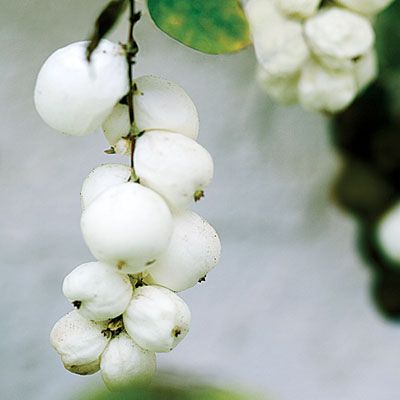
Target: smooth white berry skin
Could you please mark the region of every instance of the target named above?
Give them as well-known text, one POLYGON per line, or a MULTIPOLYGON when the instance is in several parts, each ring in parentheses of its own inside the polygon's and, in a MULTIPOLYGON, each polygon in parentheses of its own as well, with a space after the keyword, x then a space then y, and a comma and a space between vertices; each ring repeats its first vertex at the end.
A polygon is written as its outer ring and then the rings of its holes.
POLYGON ((53 128, 66 134, 79 136, 87 134, 99 128, 106 118, 111 112, 114 106, 128 91, 127 65, 125 56, 120 45, 102 39, 93 54, 90 64, 86 60, 86 49, 88 42, 79 42, 73 43, 54 52, 44 63, 37 78, 34 95, 34 99, 37 111, 46 123, 53 128))
POLYGON ((361 91, 366 88, 369 84, 375 80, 378 74, 378 60, 376 52, 373 48, 370 51, 360 58, 354 62, 354 70, 356 81, 358 86, 358 90, 361 91))
POLYGON ((321 111, 331 113, 339 112, 348 106, 353 100, 357 93, 357 84, 352 70, 330 70, 311 59, 303 68, 299 83, 299 100, 305 109, 312 111, 321 111))
POLYGON ((374 41, 374 32, 370 22, 367 18, 345 9, 337 7, 327 7, 318 12, 315 16, 310 18, 305 22, 304 29, 305 35, 312 50, 321 60, 327 67, 336 68, 350 67, 351 60, 363 55, 369 51, 373 45, 374 41))
POLYGON ((346 7, 362 14, 371 15, 375 14, 381 11, 395 1, 393 0, 336 0, 336 2, 346 7))
POLYGON ((166 249, 169 243, 172 232, 172 217, 169 209, 164 200, 155 192, 137 183, 129 182, 111 187, 98 196, 82 214, 81 227, 84 239, 93 255, 99 260, 112 265, 119 271, 123 273, 139 273, 148 268, 166 249))
POLYGON ((101 331, 107 328, 107 324, 87 320, 78 312, 74 310, 63 317, 56 323, 51 332, 50 337, 51 344, 60 356, 65 367, 72 372, 85 375, 94 373, 99 371, 100 357, 108 342, 108 340, 101 331))
POLYGON ((178 85, 165 79, 158 77, 149 75, 140 77, 135 80, 137 91, 134 98, 135 114, 135 121, 139 131, 156 130, 165 130, 178 132, 194 140, 198 138, 199 124, 199 120, 197 111, 193 102, 186 92, 178 85))
POLYGON ((89 206, 93 200, 110 187, 127 182, 131 176, 131 168, 128 166, 120 164, 104 164, 94 169, 84 180, 81 191, 81 205, 83 210, 89 206))
POLYGON ((189 329, 191 316, 189 309, 182 299, 169 289, 157 286, 143 286, 136 289, 132 299, 123 316, 124 325, 127 332, 132 339, 144 349, 154 352, 169 352, 185 337, 189 329))
POLYGON ((259 62, 262 66, 270 75, 283 77, 294 74, 299 71, 309 55, 308 47, 303 35, 303 28, 300 21, 291 20, 283 16, 276 7, 273 1, 269 0, 251 0, 245 5, 245 10, 250 23, 250 27, 253 39, 256 55, 259 62))
MULTIPOLYGON (((198 138, 199 124, 199 120, 196 108, 192 100, 182 88, 176 84, 162 78, 151 76, 142 76, 135 80, 137 88, 134 97, 134 102, 135 120, 136 126, 139 131, 162 130, 178 132, 194 140, 198 138)), ((111 146, 115 146, 120 139, 126 137, 130 131, 130 122, 128 109, 128 105, 117 104, 102 126, 106 138, 111 146)))
POLYGON ((299 73, 292 76, 282 77, 276 77, 267 73, 263 67, 259 66, 258 68, 257 77, 262 86, 265 90, 267 94, 275 100, 281 103, 286 105, 296 103, 298 100, 298 89, 299 73))
POLYGON ((156 357, 154 353, 146 351, 138 346, 127 334, 123 332, 111 340, 101 357, 101 371, 102 377, 107 387, 113 391, 117 391, 125 387, 138 385, 139 386, 146 385, 150 383, 155 373, 156 367, 156 357))
POLYGON ((172 209, 177 210, 187 208, 194 200, 195 191, 203 190, 209 185, 213 176, 213 161, 208 151, 195 141, 181 134, 159 131, 151 131, 138 138, 134 156, 135 168, 141 184, 159 193, 168 203, 172 209))
POLYGON ((103 321, 114 318, 122 314, 125 310, 131 299, 133 291, 129 276, 117 273, 114 268, 104 263, 98 262, 91 262, 80 265, 76 268, 64 279, 63 286, 63 293, 71 303, 79 300, 80 304, 78 311, 82 316, 90 320, 99 321, 103 321))
POLYGON ((214 229, 209 223, 194 212, 189 211, 174 215, 174 229, 170 244, 167 250, 148 270, 149 274, 145 279, 151 283, 163 286, 177 292, 185 290, 197 284, 199 280, 205 276, 217 264, 220 257, 221 249, 221 244, 218 235, 214 229))
POLYGON ((380 247, 386 256, 393 261, 400 264, 400 203, 398 203, 393 207, 386 213, 378 224, 376 238, 377 236, 377 241, 380 247))
POLYGON ((321 0, 276 0, 277 5, 283 13, 291 17, 303 19, 311 16, 316 13, 321 0))

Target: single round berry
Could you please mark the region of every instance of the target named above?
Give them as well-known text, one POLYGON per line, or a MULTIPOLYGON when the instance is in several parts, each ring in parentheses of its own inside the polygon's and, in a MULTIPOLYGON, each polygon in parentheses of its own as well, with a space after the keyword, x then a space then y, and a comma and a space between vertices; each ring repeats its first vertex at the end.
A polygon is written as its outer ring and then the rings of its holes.
POLYGON ((154 286, 143 286, 136 289, 132 299, 123 316, 125 329, 132 339, 144 349, 154 352, 169 352, 184 338, 189 329, 191 315, 187 306, 183 300, 170 290, 162 287, 154 286))
POLYGON ((180 134, 158 131, 152 131, 146 133, 137 140, 134 158, 136 171, 141 183, 145 186, 152 189, 164 197, 171 207, 176 210, 188 207, 196 199, 196 194, 202 193, 211 181, 213 174, 213 162, 209 153, 195 141, 180 134))
POLYGON ((340 4, 362 14, 371 15, 375 14, 381 11, 395 1, 393 0, 335 0, 340 4))
POLYGON ((74 135, 84 135, 93 131, 100 127, 115 105, 128 91, 127 65, 125 56, 121 46, 104 39, 102 39, 93 54, 90 64, 86 59, 86 52, 87 42, 81 42, 73 43, 56 51, 46 60, 39 73, 36 83, 34 97, 36 109, 46 123, 53 128, 67 134, 74 135))
POLYGON ((325 64, 328 67, 334 68, 342 66, 350 65, 351 60, 355 59, 368 52, 374 42, 374 32, 369 20, 364 17, 345 9, 337 7, 331 7, 320 10, 317 15, 308 19, 304 26, 304 31, 311 49, 325 64))
POLYGON ((64 279, 63 286, 63 293, 74 306, 76 306, 80 314, 87 319, 97 321, 103 321, 114 318, 120 315, 124 312, 132 297, 132 286, 128 276, 117 273, 113 267, 101 262, 90 262, 79 266, 75 269, 64 279))
POLYGON ((302 71, 299 83, 299 100, 305 109, 313 111, 322 111, 330 113, 334 113, 342 110, 348 106, 353 100, 357 93, 357 86, 353 70, 330 70, 313 60, 309 60, 302 71))
POLYGON ((119 390, 127 386, 139 386, 149 384, 154 376, 156 368, 156 355, 141 348, 136 344, 132 340, 126 333, 122 333, 111 340, 101 357, 101 371, 102 377, 107 387, 111 390, 119 390))
POLYGON ((385 255, 391 260, 397 263, 400 263, 400 203, 398 203, 388 211, 383 217, 379 223, 377 229, 377 241, 381 249, 385 255))
MULTIPOLYGON (((135 79, 136 89, 134 96, 134 106, 135 124, 138 132, 153 130, 161 130, 178 132, 194 140, 198 138, 199 123, 197 111, 192 101, 185 91, 178 85, 167 80, 153 76, 143 76, 135 79)), ((106 138, 111 146, 116 146, 119 140, 128 136, 131 129, 128 106, 124 104, 117 104, 102 126, 106 138)))
POLYGON ((82 214, 81 227, 84 239, 93 255, 99 260, 112 265, 119 271, 123 273, 138 273, 147 269, 167 249, 172 231, 172 218, 168 207, 164 201, 158 194, 143 186, 133 182, 129 182, 111 187, 98 196, 82 214))
POLYGON ((107 327, 107 323, 101 323, 90 321, 84 318, 78 311, 74 310, 63 317, 56 323, 51 332, 50 337, 51 344, 60 355, 65 368, 74 373, 86 375, 94 373, 98 371, 100 366, 100 357, 108 342, 107 337, 101 332, 107 327))
POLYGON ((92 201, 107 189, 113 186, 127 182, 128 182, 131 176, 131 168, 125 165, 119 164, 104 164, 94 169, 83 182, 81 193, 81 204, 83 210, 89 206, 92 201))
POLYGON ((154 263, 149 270, 149 275, 146 279, 152 283, 166 287, 174 291, 183 291, 193 286, 205 277, 210 270, 216 265, 220 257, 221 247, 220 241, 216 232, 210 224, 198 215, 193 212, 188 211, 174 215, 174 229, 170 244, 166 252, 154 263))

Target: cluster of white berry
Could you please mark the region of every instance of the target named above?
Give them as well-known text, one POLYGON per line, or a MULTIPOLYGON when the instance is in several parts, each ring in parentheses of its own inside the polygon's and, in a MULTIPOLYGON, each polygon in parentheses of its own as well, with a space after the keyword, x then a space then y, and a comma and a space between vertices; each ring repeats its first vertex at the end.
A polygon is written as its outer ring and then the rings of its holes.
MULTIPOLYGON (((196 142, 199 127, 197 111, 192 101, 182 88, 163 79, 151 76, 144 76, 135 80, 134 104, 136 143, 134 154, 135 175, 131 167, 120 164, 106 164, 95 169, 84 181, 81 194, 82 213, 81 228, 88 247, 98 261, 81 264, 64 279, 63 292, 76 309, 59 320, 51 331, 51 344, 60 355, 65 368, 77 374, 91 374, 100 370, 107 386, 112 389, 128 384, 143 384, 151 380, 156 368, 155 352, 169 352, 183 339, 189 329, 190 311, 182 299, 175 293, 190 288, 203 279, 218 261, 221 248, 217 233, 204 219, 188 209, 192 202, 200 198, 213 176, 213 161, 208 152, 196 142)), ((40 115, 52 127, 69 135, 84 135, 102 126, 106 137, 116 152, 130 153, 132 132, 128 106, 120 103, 129 90, 126 56, 123 46, 102 39, 89 64, 85 56, 87 42, 74 43, 56 51, 45 62, 38 76, 35 91, 35 104, 40 115)))
POLYGON ((374 31, 372 25, 375 15, 390 4, 394 0, 338 0, 326 2, 321 0, 248 0, 245 6, 253 38, 254 46, 259 65, 258 76, 268 94, 279 102, 287 104, 298 102, 307 110, 334 113, 346 108, 354 99, 377 75, 377 58, 374 47, 374 31))

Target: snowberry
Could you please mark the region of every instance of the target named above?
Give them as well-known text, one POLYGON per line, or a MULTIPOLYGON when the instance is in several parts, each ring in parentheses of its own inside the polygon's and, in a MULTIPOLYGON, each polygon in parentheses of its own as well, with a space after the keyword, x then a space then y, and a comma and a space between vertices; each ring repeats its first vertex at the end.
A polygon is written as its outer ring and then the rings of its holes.
POLYGON ((367 87, 372 81, 376 79, 378 72, 378 63, 376 51, 373 49, 358 59, 354 62, 354 66, 355 78, 358 86, 358 90, 360 91, 367 87))
POLYGON ((111 187, 98 196, 82 214, 81 227, 85 241, 93 255, 99 260, 111 264, 123 273, 136 273, 144 271, 153 263, 168 246, 172 230, 172 219, 171 214, 165 202, 158 194, 147 188, 136 183, 130 182, 111 187))
POLYGON ((361 16, 348 10, 337 7, 327 7, 318 12, 318 14, 310 18, 305 22, 304 31, 311 49, 321 60, 327 67, 334 68, 351 67, 351 60, 363 55, 372 47, 374 40, 374 32, 370 22, 367 18, 361 16))
POLYGON ((278 77, 268 74, 266 70, 260 66, 259 66, 257 75, 258 79, 265 90, 272 98, 284 104, 288 104, 295 103, 298 99, 298 89, 299 73, 292 76, 282 77, 278 76, 278 77))
POLYGON ((336 0, 337 2, 346 7, 362 14, 371 15, 379 12, 391 4, 395 0, 336 0))
POLYGON ((277 0, 277 4, 283 13, 291 17, 300 18, 306 18, 311 16, 316 13, 321 0, 277 0))
POLYGON ((174 291, 182 291, 193 286, 211 270, 217 263, 219 259, 221 250, 221 245, 217 234, 213 228, 202 218, 193 212, 188 211, 179 214, 174 217, 174 229, 170 244, 166 252, 154 263, 149 270, 149 276, 145 278, 150 282, 159 285, 164 286, 174 291))
MULTIPOLYGON (((135 122, 139 131, 158 130, 162 130, 178 132, 192 139, 197 139, 199 127, 199 123, 197 111, 191 99, 181 87, 176 84, 161 78, 153 76, 142 76, 135 80, 137 91, 135 92, 134 101, 135 122)), ((127 136, 130 131, 130 122, 128 110, 128 106, 123 104, 117 104, 103 124, 104 133, 111 146, 115 146, 120 139, 127 136)))
POLYGON ((379 223, 377 229, 377 241, 386 256, 395 262, 400 263, 400 203, 398 203, 386 213, 379 223))
POLYGON ((299 83, 299 100, 303 107, 312 111, 323 111, 332 113, 340 111, 349 105, 355 97, 357 92, 357 87, 355 78, 352 70, 330 70, 311 59, 303 68, 299 83))
POLYGON ((156 355, 141 348, 136 344, 132 340, 126 333, 122 333, 111 340, 101 357, 101 369, 102 377, 107 387, 111 390, 117 390, 126 386, 145 385, 150 383, 154 375, 156 368, 156 355))
POLYGON ((195 141, 180 134, 160 131, 151 131, 146 133, 137 140, 134 158, 136 171, 141 184, 154 190, 165 198, 173 209, 187 208, 197 196, 201 197, 203 191, 211 181, 213 174, 213 162, 209 153, 195 141))
POLYGON ((282 16, 275 6, 274 2, 262 0, 250 0, 246 5, 246 12, 250 23, 256 55, 259 62, 262 66, 270 75, 283 77, 288 75, 292 75, 300 70, 309 55, 308 47, 303 36, 303 31, 302 24, 298 21, 288 19, 282 16))
POLYGON ((127 182, 131 176, 131 168, 125 165, 119 164, 104 164, 94 169, 83 182, 81 193, 81 200, 82 210, 88 207, 92 201, 107 189, 116 185, 127 182))
POLYGON ((46 123, 55 129, 70 135, 84 135, 91 132, 100 127, 104 120, 111 112, 114 106, 128 91, 127 65, 125 56, 121 46, 103 39, 93 54, 89 65, 85 53, 88 42, 81 42, 73 43, 56 51, 46 60, 39 73, 36 84, 34 98, 37 111, 46 123))
POLYGON ((90 262, 79 266, 75 269, 64 279, 63 288, 63 293, 78 309, 80 314, 87 319, 98 321, 102 321, 114 318, 122 314, 126 308, 132 296, 132 286, 128 276, 117 273, 112 267, 100 262, 90 262))
POLYGON ((102 332, 107 327, 105 323, 100 323, 87 320, 75 310, 62 317, 56 324, 51 331, 50 338, 51 344, 60 355, 65 368, 75 373, 84 375, 94 373, 98 371, 100 366, 100 357, 108 342, 108 340, 102 332))
POLYGON ((162 287, 152 286, 144 286, 136 289, 132 299, 123 316, 124 325, 127 332, 133 340, 143 348, 153 352, 167 352, 172 350, 185 336, 189 329, 191 315, 187 306, 183 300, 170 290, 162 287))

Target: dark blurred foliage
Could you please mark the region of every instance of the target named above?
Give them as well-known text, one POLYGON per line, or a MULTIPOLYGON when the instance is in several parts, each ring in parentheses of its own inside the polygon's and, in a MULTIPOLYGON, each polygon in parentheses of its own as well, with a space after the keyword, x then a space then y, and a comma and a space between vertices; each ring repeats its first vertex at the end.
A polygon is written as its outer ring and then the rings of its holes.
POLYGON ((357 242, 361 255, 369 267, 372 274, 371 294, 377 308, 387 319, 400 321, 400 266, 387 259, 377 244, 375 231, 378 222, 391 207, 400 200, 400 109, 399 105, 400 59, 400 0, 396 2, 378 17, 376 26, 378 51, 380 63, 379 79, 372 85, 346 110, 334 118, 332 125, 332 142, 342 156, 343 166, 333 188, 334 196, 339 205, 353 215, 357 220, 359 225, 357 242))
POLYGON ((258 400, 262 397, 251 394, 240 394, 235 392, 196 382, 193 378, 186 376, 168 374, 158 377, 150 386, 144 387, 137 386, 135 387, 129 387, 117 392, 111 392, 105 389, 100 391, 84 393, 77 396, 74 396, 72 400, 258 400))

